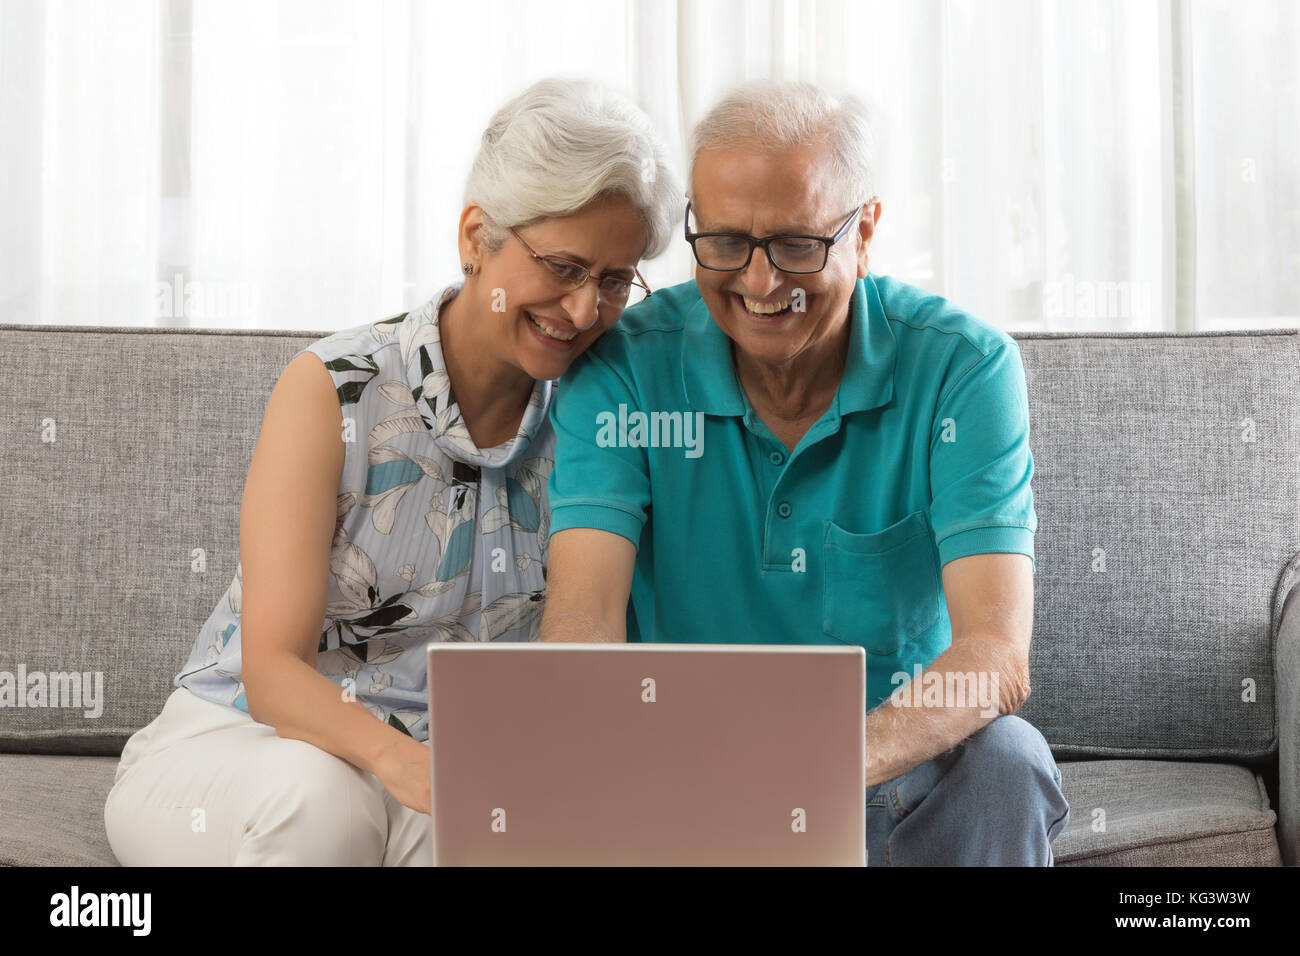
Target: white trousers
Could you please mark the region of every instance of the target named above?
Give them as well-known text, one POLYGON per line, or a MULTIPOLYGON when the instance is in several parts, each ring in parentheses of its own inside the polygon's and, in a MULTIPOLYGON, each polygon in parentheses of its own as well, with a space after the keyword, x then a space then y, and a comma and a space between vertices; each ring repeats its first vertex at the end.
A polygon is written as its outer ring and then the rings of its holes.
POLYGON ((108 840, 119 862, 126 866, 221 866, 225 865, 388 866, 431 865, 431 816, 411 810, 391 796, 375 776, 305 741, 278 737, 274 729, 231 707, 209 702, 182 687, 173 691, 158 718, 128 739, 104 810, 108 840))

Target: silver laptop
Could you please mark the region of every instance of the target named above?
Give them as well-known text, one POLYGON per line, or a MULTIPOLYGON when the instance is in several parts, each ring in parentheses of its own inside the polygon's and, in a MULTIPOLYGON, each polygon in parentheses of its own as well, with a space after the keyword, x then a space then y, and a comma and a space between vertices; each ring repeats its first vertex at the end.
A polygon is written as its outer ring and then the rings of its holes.
POLYGON ((865 654, 861 647, 634 643, 435 643, 427 646, 434 865, 865 865, 865 654))

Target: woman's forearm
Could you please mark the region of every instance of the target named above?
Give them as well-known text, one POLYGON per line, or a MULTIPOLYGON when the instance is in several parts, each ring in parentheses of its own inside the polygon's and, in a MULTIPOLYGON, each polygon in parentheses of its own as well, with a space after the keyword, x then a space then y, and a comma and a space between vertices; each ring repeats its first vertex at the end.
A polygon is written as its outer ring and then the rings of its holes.
POLYGON ((255 668, 245 659, 244 681, 250 716, 256 721, 273 727, 280 737, 302 740, 339 757, 367 772, 375 773, 377 764, 384 755, 402 747, 411 737, 380 721, 358 701, 346 698, 341 687, 297 656, 287 651, 272 651, 257 660, 255 668))

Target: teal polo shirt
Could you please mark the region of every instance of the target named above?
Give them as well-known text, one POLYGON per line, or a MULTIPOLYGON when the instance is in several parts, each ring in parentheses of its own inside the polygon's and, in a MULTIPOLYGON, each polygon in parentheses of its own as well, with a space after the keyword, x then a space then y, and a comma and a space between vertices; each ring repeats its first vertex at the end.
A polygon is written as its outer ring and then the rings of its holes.
POLYGON ((658 292, 632 308, 568 369, 550 408, 558 443, 548 487, 552 534, 570 528, 594 528, 624 536, 638 547, 628 615, 628 640, 685 643, 848 644, 865 648, 868 710, 889 697, 893 675, 926 666, 952 643, 941 566, 963 556, 994 551, 1033 555, 1035 530, 1027 393, 1019 346, 1009 335, 923 290, 882 275, 859 279, 851 298, 849 349, 842 381, 828 410, 790 453, 752 409, 734 371, 730 339, 716 326, 693 280, 658 292))

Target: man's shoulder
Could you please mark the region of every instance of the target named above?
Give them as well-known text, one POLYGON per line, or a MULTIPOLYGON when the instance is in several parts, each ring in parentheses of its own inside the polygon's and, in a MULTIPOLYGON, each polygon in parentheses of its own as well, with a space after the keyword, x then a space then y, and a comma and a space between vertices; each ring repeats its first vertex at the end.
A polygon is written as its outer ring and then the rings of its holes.
POLYGON ((680 355, 681 338, 686 326, 687 318, 692 310, 704 306, 697 287, 693 279, 683 283, 656 291, 649 297, 625 310, 617 323, 604 333, 590 348, 590 354, 611 363, 624 364, 634 359, 646 360, 666 350, 680 355))
POLYGON ((871 275, 866 281, 874 284, 890 326, 901 346, 905 340, 911 347, 929 351, 937 349, 979 360, 1007 344, 1016 342, 1008 333, 947 299, 922 288, 888 276, 871 275))
POLYGON ((624 311, 620 320, 610 331, 632 336, 654 333, 680 333, 685 326, 686 316, 703 301, 694 279, 682 283, 661 289, 624 311))

